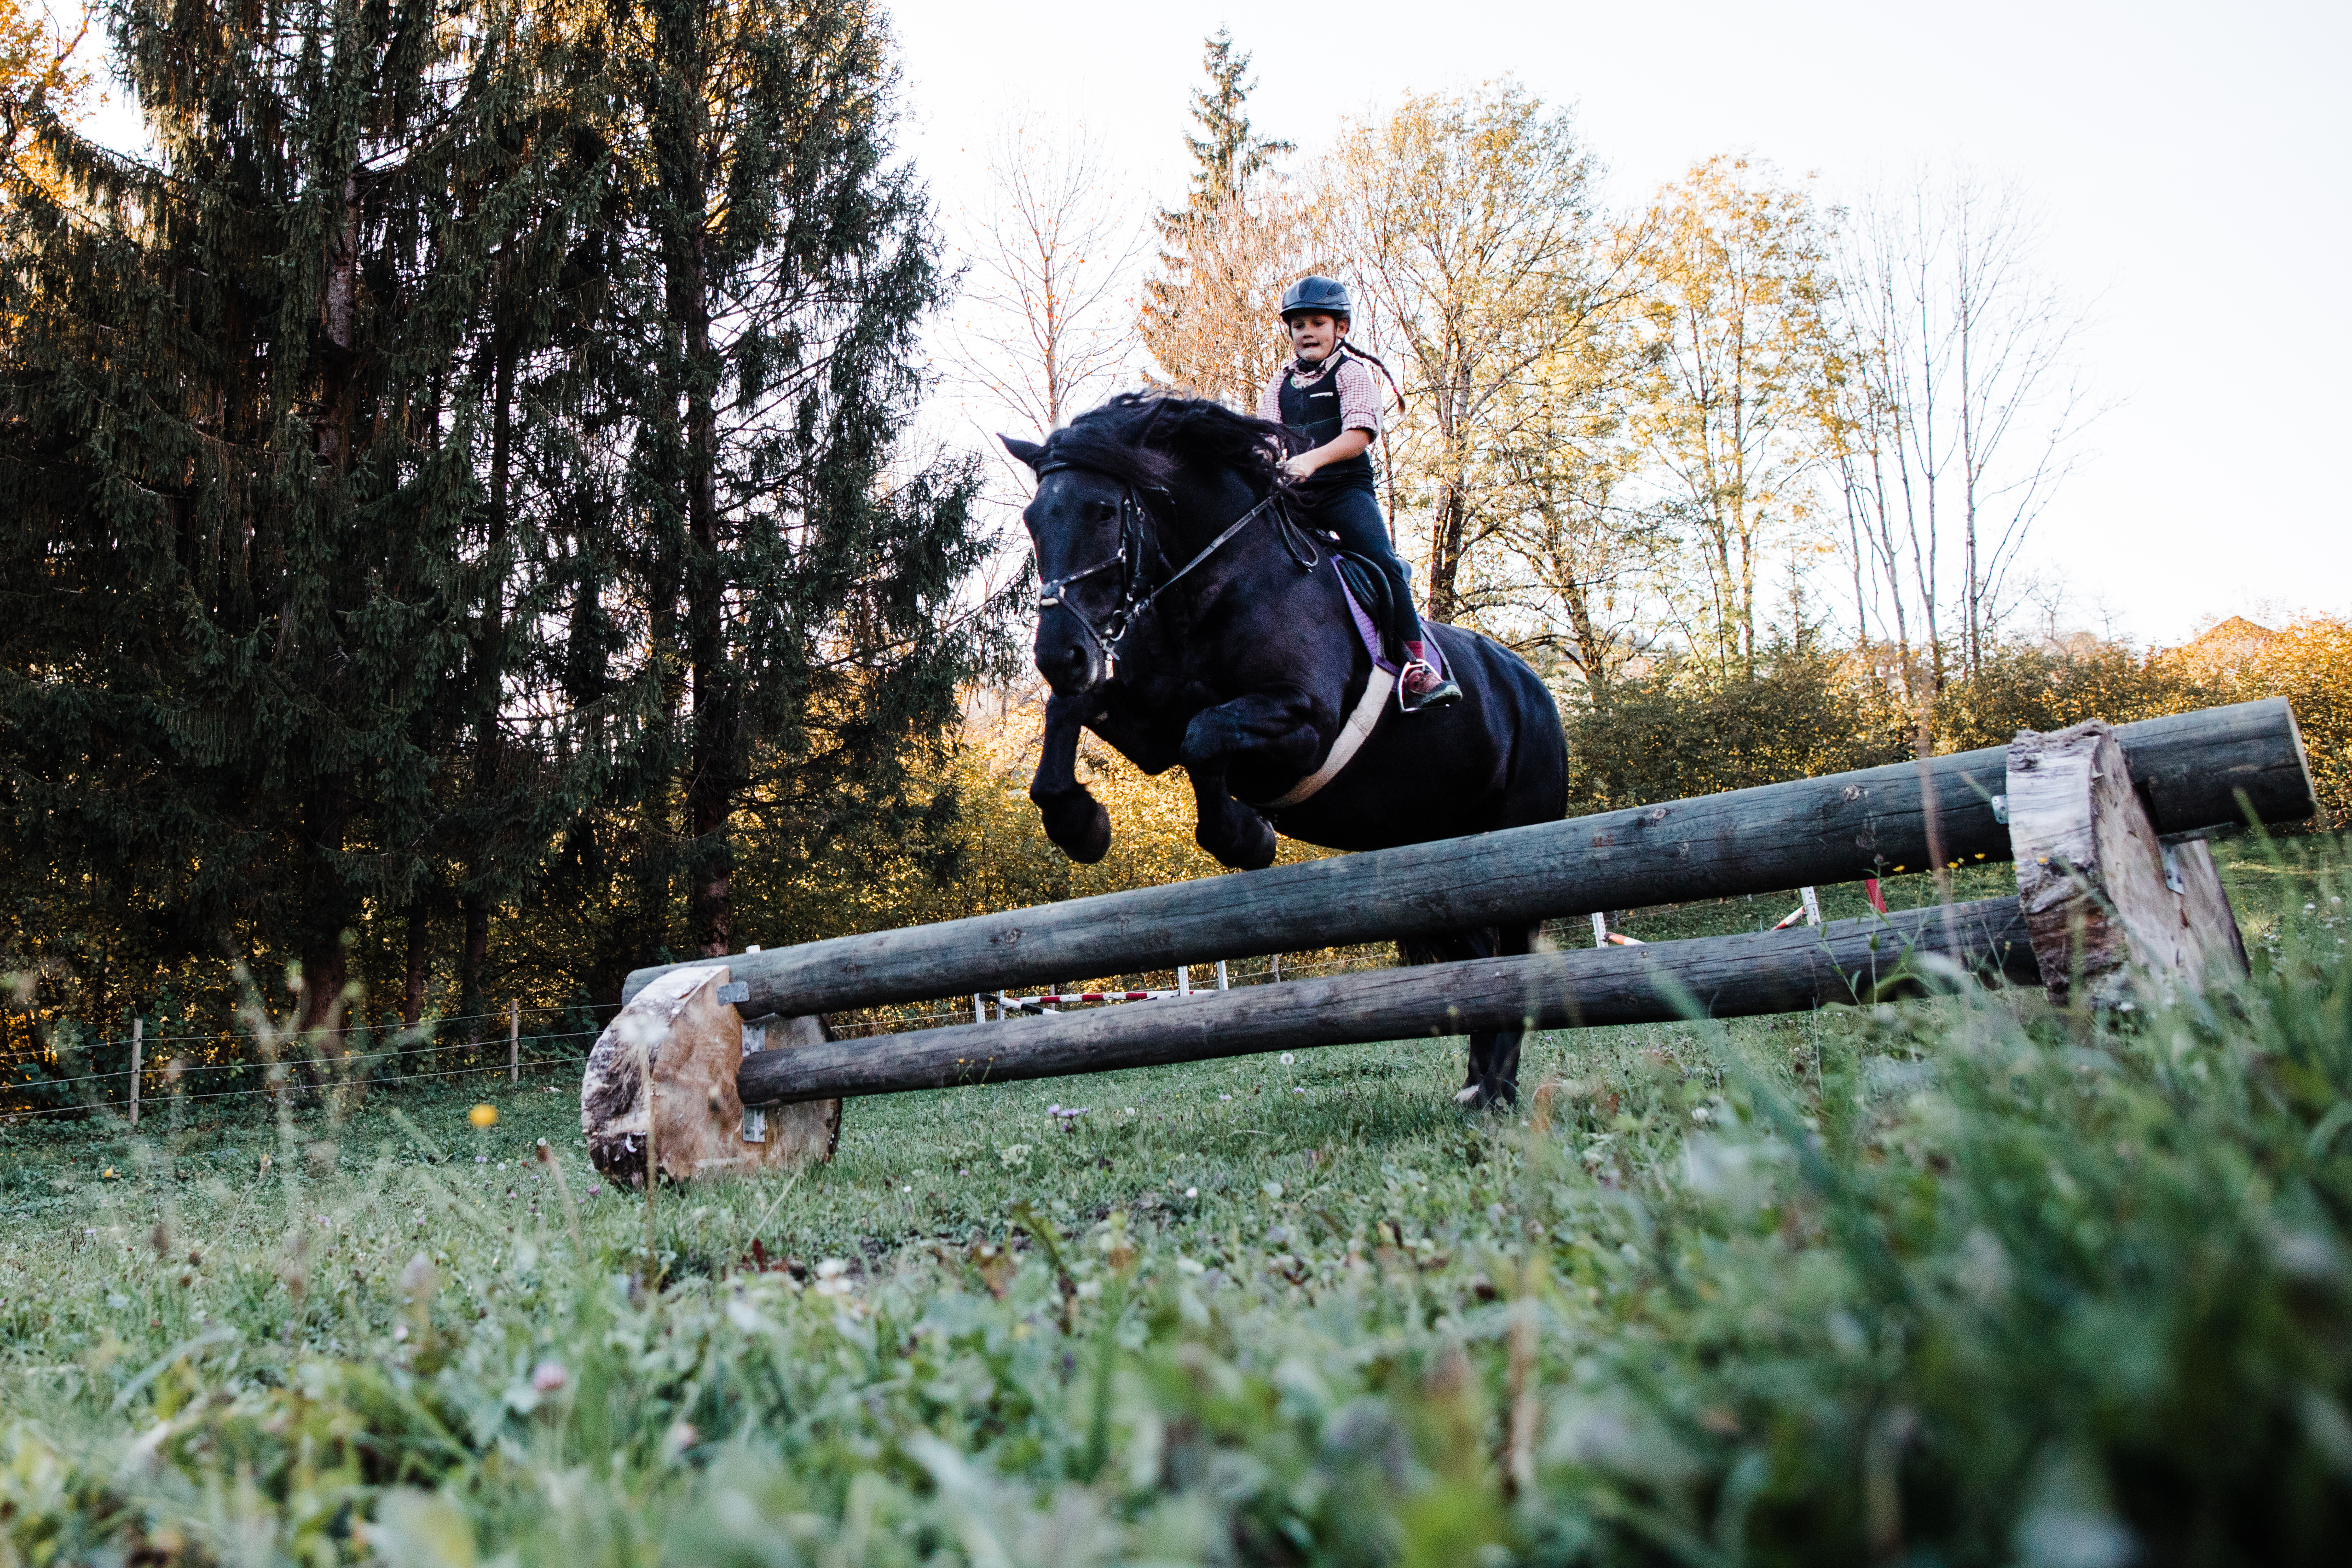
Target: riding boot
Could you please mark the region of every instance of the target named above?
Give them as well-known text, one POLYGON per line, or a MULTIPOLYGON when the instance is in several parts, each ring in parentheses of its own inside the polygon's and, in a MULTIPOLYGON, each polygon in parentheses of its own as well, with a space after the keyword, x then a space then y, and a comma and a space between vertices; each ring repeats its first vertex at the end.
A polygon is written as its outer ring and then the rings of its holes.
POLYGON ((1405 643, 1406 658, 1399 676, 1399 698, 1401 710, 1408 713, 1425 708, 1444 706, 1460 700, 1463 695, 1458 684, 1443 674, 1429 658, 1426 644, 1419 639, 1405 643))

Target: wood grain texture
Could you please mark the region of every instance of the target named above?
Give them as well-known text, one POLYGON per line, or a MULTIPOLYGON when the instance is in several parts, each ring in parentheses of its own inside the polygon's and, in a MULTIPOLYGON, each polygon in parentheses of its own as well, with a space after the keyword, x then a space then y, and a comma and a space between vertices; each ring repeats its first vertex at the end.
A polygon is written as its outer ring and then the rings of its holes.
POLYGON ((2200 990, 2209 981, 2233 979, 2247 972, 2242 940, 2206 845, 2200 840, 2165 848, 2113 729, 2096 721, 2052 733, 2022 732, 2011 745, 2008 768, 2010 827, 2025 923, 2053 1000, 2079 997, 2095 1005, 2113 1006, 2200 990))
MULTIPOLYGON (((1302 950, 1807 885, 1825 886, 1924 866, 1927 856, 1920 768, 1904 763, 1467 837, 1234 874, 930 925, 840 938, 730 959, 735 976, 750 987, 744 1015, 816 1013, 1275 952, 1302 950)), ((2273 700, 2143 721, 2115 731, 2163 834, 2242 822, 2239 790, 2264 822, 2300 820, 2315 808, 2299 735, 2285 701, 2273 700)), ((1937 757, 1928 766, 1948 858, 2008 859, 2011 839, 1989 803, 2006 789, 2006 747, 1937 757)), ((633 973, 625 998, 664 971, 633 973)))
MULTIPOLYGON (((1950 957, 1943 910, 1937 908, 1776 932, 1368 972, 1078 1012, 925 1030, 747 1058, 738 1088, 748 1102, 825 1099, 1083 1073, 1319 1046, 1461 1034, 1478 1028, 1574 1026, 1648 1022, 1697 1016, 1729 1017, 1874 999, 1884 987, 1916 983, 1921 953, 1950 957)), ((2015 900, 2000 899, 1957 906, 1962 964, 2037 984, 2040 975, 2015 900)))

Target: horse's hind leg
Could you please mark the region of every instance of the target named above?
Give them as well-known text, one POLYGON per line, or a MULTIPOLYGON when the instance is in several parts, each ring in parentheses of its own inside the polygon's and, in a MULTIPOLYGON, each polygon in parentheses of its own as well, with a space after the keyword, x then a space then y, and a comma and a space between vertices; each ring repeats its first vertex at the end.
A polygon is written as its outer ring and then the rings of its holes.
MULTIPOLYGON (((1465 1085, 1456 1095, 1456 1102, 1474 1110, 1514 1103, 1524 1034, 1523 1029, 1478 1031, 1470 1035, 1465 1085)), ((1485 950, 1476 956, 1523 956, 1532 952, 1539 923, 1482 930, 1475 934, 1476 944, 1485 950)))
MULTIPOLYGON (((1515 1101, 1522 1031, 1482 1030, 1468 1036, 1468 1068, 1465 1087, 1454 1096, 1456 1103, 1471 1110, 1515 1101)), ((1398 944, 1400 963, 1408 965, 1521 955, 1530 951, 1535 927, 1502 931, 1491 927, 1401 941, 1398 944)))

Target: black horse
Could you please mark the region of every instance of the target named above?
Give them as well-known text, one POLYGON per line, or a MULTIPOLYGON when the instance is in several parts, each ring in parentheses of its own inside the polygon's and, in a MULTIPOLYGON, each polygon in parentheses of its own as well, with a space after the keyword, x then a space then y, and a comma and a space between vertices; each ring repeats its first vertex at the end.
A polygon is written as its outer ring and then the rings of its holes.
MULTIPOLYGON (((1565 811, 1565 742, 1554 700, 1526 664, 1491 639, 1445 625, 1433 630, 1465 700, 1444 708, 1402 714, 1358 632, 1327 540, 1297 530, 1284 512, 1279 428, 1207 402, 1129 395, 1082 416, 1039 445, 1004 437, 1006 447, 1038 475, 1037 493, 1024 512, 1044 587, 1034 658, 1050 687, 1041 763, 1030 790, 1050 837, 1076 861, 1100 860, 1111 841, 1108 815, 1074 775, 1078 731, 1087 727, 1150 775, 1182 763, 1196 792, 1198 843, 1227 867, 1260 868, 1274 859, 1277 833, 1346 851, 1384 847, 1559 819, 1565 811), (1335 774, 1328 765, 1352 723, 1357 749, 1335 774)), ((1472 1035, 1464 1104, 1481 1105, 1514 1099, 1521 1036, 1515 1031, 1472 1035)), ((1463 959, 1528 952, 1536 928, 1467 931, 1412 945, 1412 956, 1463 959)))

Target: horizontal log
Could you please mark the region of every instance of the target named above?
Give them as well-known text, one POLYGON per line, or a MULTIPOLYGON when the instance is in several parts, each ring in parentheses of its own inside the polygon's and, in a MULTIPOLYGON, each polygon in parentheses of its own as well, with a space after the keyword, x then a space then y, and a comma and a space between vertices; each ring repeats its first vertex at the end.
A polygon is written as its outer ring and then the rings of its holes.
POLYGON ((1613 1025, 1777 1013, 1870 999, 1878 986, 1905 973, 1912 952, 1953 955, 1948 932, 1958 933, 1958 963, 2036 985, 2041 974, 2015 899, 1957 905, 1948 929, 1941 907, 1749 935, 1371 971, 1168 999, 1141 1005, 929 1029, 861 1040, 833 1041, 746 1058, 737 1078, 744 1103, 828 1099, 1051 1077, 1324 1046, 1460 1034, 1478 1029, 1613 1025))
MULTIPOLYGON (((1292 952, 1633 907, 1842 882, 1925 867, 1928 857, 1920 767, 1907 763, 1465 837, 1328 858, 730 957, 732 974, 747 987, 744 1016, 814 1014, 1276 952, 1292 952)), ((2168 835, 2243 821, 2239 790, 2266 824, 2301 820, 2315 805, 2300 739, 2286 701, 2276 699, 2142 721, 2115 731, 2159 831, 2168 835)), ((1934 758, 1927 767, 1948 859, 2008 860, 2011 838, 1989 803, 2005 789, 2005 746, 1934 758)), ((625 1001, 668 966, 636 970, 625 984, 625 1001)))

